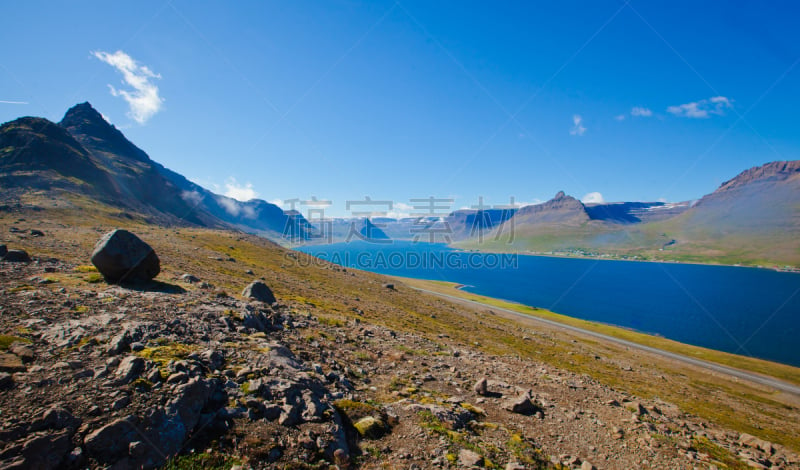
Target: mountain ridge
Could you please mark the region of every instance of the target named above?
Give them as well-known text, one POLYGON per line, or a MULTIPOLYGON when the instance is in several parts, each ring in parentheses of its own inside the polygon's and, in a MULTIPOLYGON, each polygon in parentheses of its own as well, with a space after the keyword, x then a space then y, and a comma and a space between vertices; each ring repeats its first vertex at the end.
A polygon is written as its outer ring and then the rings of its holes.
POLYGON ((59 189, 87 195, 119 208, 139 212, 167 224, 187 224, 209 227, 233 226, 241 230, 259 232, 275 239, 305 239, 309 230, 307 222, 298 214, 289 215, 279 207, 259 199, 242 202, 207 190, 151 159, 149 155, 126 138, 123 133, 110 123, 88 101, 69 108, 58 124, 43 118, 22 118, 0 125, 0 157, 0 179, 4 186, 22 191, 28 186, 43 189, 59 189))

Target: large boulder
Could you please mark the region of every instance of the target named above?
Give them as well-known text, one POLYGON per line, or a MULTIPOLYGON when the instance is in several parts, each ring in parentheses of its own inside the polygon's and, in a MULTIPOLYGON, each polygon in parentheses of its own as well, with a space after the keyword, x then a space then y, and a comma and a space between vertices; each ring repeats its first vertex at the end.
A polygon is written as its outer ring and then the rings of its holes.
POLYGON ((147 282, 157 276, 160 271, 160 261, 154 250, 150 246, 128 230, 117 229, 104 235, 96 244, 91 258, 92 263, 108 282, 118 283, 123 282, 147 282))
POLYGON ((276 299, 270 288, 262 281, 256 280, 247 286, 241 294, 245 298, 263 302, 269 304, 276 302, 276 299))

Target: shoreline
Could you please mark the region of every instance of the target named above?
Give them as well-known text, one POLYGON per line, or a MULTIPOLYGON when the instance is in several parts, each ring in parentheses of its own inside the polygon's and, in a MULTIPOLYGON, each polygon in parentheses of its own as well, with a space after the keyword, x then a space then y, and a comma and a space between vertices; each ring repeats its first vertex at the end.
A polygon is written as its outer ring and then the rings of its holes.
MULTIPOLYGON (((517 251, 487 250, 463 248, 453 244, 440 243, 448 248, 456 252, 486 254, 509 254, 522 256, 556 258, 563 259, 593 260, 598 261, 616 261, 672 264, 727 267, 760 269, 784 273, 800 274, 800 266, 784 265, 785 266, 756 264, 713 262, 715 261, 688 261, 673 259, 637 259, 614 257, 609 257, 605 254, 597 256, 548 253, 543 252, 517 251)), ((286 247, 294 251, 298 251, 302 248, 328 246, 339 244, 347 244, 347 241, 336 241, 332 243, 305 243, 298 245, 293 245, 286 247)), ((411 240, 393 239, 392 241, 409 242, 411 240)))
POLYGON ((440 281, 390 276, 417 290, 471 305, 500 310, 513 315, 559 328, 651 352, 659 355, 716 371, 735 377, 767 385, 782 391, 800 396, 800 368, 788 364, 726 352, 680 342, 658 335, 609 324, 584 320, 543 309, 529 306, 513 301, 490 297, 463 290, 466 285, 440 281))
POLYGON ((647 259, 613 258, 601 256, 575 255, 521 251, 509 251, 466 249, 451 245, 446 245, 452 249, 458 251, 469 253, 494 254, 512 254, 524 256, 556 258, 565 259, 577 259, 603 261, 614 261, 637 262, 671 264, 679 264, 705 266, 735 267, 740 268, 762 269, 772 271, 800 274, 800 267, 792 266, 788 269, 777 266, 752 265, 739 263, 733 264, 715 262, 687 261, 668 259, 659 260, 647 259))

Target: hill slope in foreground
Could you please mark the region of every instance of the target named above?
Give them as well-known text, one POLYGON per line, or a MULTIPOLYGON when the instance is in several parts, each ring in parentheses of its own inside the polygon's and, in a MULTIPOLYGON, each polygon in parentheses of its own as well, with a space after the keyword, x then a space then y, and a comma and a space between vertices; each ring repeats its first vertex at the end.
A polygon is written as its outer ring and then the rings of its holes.
MULTIPOLYGON (((263 239, 237 232, 196 228, 163 228, 116 216, 120 212, 87 199, 59 199, 30 193, 0 212, 0 233, 9 248, 25 248, 33 258, 32 264, 0 262, 1 316, 0 466, 14 468, 156 467, 168 460, 171 468, 230 467, 235 464, 255 468, 379 468, 463 468, 479 465, 492 468, 703 468, 790 467, 800 465, 800 415, 797 397, 692 366, 534 322, 513 320, 488 308, 470 307, 420 292, 398 281, 389 289, 386 277, 342 268, 289 251, 263 239), (128 228, 154 247, 162 262, 158 282, 136 287, 110 286, 88 264, 94 242, 104 233, 116 227, 128 228), (242 287, 261 277, 273 290, 279 302, 270 306, 241 298, 242 287), (485 377, 486 390, 474 387, 485 377)), ((798 370, 754 360, 751 367, 776 368, 798 384, 798 370)))

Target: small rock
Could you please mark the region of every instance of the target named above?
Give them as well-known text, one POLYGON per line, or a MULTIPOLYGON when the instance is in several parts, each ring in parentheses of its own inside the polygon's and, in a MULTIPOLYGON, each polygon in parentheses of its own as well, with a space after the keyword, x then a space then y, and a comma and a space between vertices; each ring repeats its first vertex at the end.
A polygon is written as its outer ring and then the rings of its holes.
POLYGON ((509 411, 516 413, 527 415, 531 415, 542 410, 538 406, 533 403, 529 395, 527 393, 509 401, 505 404, 505 408, 509 411))
POLYGON ((1 260, 8 262, 15 262, 30 263, 31 259, 26 251, 19 249, 6 250, 7 251, 1 260))
POLYGON ((258 280, 248 285, 243 291, 241 295, 245 298, 263 302, 270 304, 276 302, 276 299, 270 288, 262 281, 258 280))
POLYGON ((138 428, 139 421, 136 416, 131 415, 117 420, 96 430, 85 437, 84 441, 87 451, 101 462, 110 463, 115 461, 128 453, 130 444, 140 437, 140 432, 138 428))
POLYGON ((581 464, 580 469, 583 470, 596 470, 596 467, 595 467, 590 463, 587 461, 583 461, 581 464))
POLYGON ((181 276, 181 280, 188 283, 192 284, 200 282, 199 278, 191 274, 186 273, 181 276))
POLYGON ((43 231, 36 229, 31 229, 30 231, 30 235, 36 237, 42 237, 45 235, 43 231))
POLYGON ((114 401, 111 408, 115 411, 122 409, 126 407, 130 404, 131 400, 128 396, 124 396, 114 401))
POLYGON ((485 396, 487 394, 488 390, 488 383, 487 378, 483 377, 476 382, 473 388, 474 391, 479 395, 485 396))
POLYGON ((122 360, 116 371, 116 375, 118 378, 118 384, 127 384, 138 378, 145 368, 145 360, 139 357, 131 355, 122 360))
POLYGON ((172 374, 168 377, 166 382, 169 384, 178 383, 184 383, 188 381, 189 380, 189 376, 187 373, 183 372, 177 372, 172 374))
POLYGON ((391 290, 395 290, 395 285, 392 283, 387 283, 382 286, 386 289, 391 290))
POLYGON ((13 354, 7 353, 0 353, 0 372, 6 372, 11 373, 18 372, 22 372, 26 371, 26 367, 23 364, 22 360, 17 356, 13 354))
POLYGON ((4 372, 0 372, 0 390, 5 390, 13 387, 14 383, 13 379, 11 374, 4 372))
POLYGON ((468 449, 462 449, 459 451, 458 458, 459 464, 465 467, 484 466, 484 458, 480 455, 475 452, 468 449))
POLYGON ((355 428, 362 437, 373 439, 378 439, 385 433, 385 425, 382 420, 375 418, 371 416, 367 416, 357 421, 354 425, 355 428))
POLYGON ((29 363, 34 361, 35 355, 32 348, 24 343, 19 342, 15 342, 9 347, 8 351, 14 354, 20 358, 23 363, 29 363))

